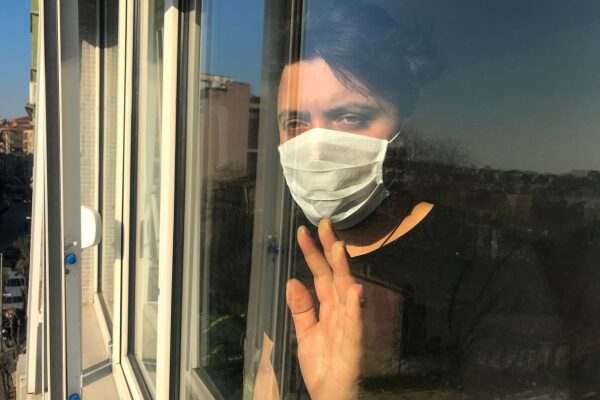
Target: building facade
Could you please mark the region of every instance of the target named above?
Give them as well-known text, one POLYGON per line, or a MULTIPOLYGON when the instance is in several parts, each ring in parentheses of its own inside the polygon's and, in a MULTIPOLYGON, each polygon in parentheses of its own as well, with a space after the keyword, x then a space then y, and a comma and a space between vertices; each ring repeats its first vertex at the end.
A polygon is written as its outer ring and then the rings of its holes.
POLYGON ((20 193, 24 189, 30 196, 33 164, 34 129, 30 117, 23 117, 4 121, 0 125, 0 180, 9 185, 13 186, 15 180, 24 188, 18 188, 20 193))

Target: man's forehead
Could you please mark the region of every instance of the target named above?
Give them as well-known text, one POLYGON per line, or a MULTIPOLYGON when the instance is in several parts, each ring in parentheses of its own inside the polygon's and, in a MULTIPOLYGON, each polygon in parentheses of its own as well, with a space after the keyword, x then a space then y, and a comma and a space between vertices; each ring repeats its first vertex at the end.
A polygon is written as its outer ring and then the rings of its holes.
POLYGON ((288 65, 284 68, 279 86, 278 103, 279 108, 290 108, 294 109, 298 108, 316 106, 321 107, 325 106, 332 107, 339 103, 351 101, 354 102, 369 102, 369 98, 358 91, 350 88, 339 80, 328 65, 321 59, 304 61, 288 65))
POLYGON ((283 70, 283 76, 294 81, 308 80, 317 78, 326 75, 333 74, 331 69, 327 63, 321 58, 315 58, 315 59, 299 61, 285 66, 283 70))

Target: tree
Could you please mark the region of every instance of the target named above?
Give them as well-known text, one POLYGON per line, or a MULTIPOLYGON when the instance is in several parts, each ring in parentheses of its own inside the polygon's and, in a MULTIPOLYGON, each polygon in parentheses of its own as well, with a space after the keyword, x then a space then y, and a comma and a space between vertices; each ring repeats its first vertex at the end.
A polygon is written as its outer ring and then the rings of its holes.
POLYGON ((27 235, 18 238, 13 242, 12 246, 19 250, 19 257, 17 261, 15 269, 24 276, 28 276, 29 269, 29 265, 30 243, 30 237, 27 235))
POLYGON ((417 132, 415 129, 410 129, 403 134, 403 146, 405 149, 407 158, 411 161, 432 163, 445 165, 460 166, 468 165, 471 161, 467 151, 461 142, 453 138, 446 138, 426 137, 417 132))

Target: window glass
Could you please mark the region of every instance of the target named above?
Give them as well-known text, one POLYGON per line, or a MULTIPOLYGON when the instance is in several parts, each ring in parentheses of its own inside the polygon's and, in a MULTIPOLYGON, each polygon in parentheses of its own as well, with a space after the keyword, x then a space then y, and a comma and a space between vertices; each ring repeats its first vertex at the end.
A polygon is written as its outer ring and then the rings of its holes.
MULTIPOLYGON (((451 398, 582 398, 596 395, 600 389, 594 376, 600 361, 599 337, 597 256, 600 243, 597 200, 600 192, 598 116, 600 59, 594 49, 600 38, 600 9, 596 3, 509 1, 494 4, 467 0, 455 2, 434 1, 373 1, 366 5, 307 2, 300 34, 302 45, 297 58, 283 69, 278 101, 282 164, 289 189, 298 207, 296 226, 304 224, 318 243, 319 237, 314 223, 331 216, 337 237, 346 243, 348 270, 327 233, 327 223, 320 228, 326 259, 307 261, 297 246, 290 267, 295 280, 287 294, 297 301, 295 323, 289 334, 290 350, 282 392, 316 396, 327 392, 332 373, 355 384, 364 398, 451 398), (316 297, 319 323, 301 314, 311 300, 301 283, 316 297), (333 266, 332 285, 322 284, 323 265, 333 266)), ((344 384, 335 388, 340 397, 344 384)), ((300 231, 299 241, 309 239, 300 231)))
POLYGON ((164 1, 139 2, 139 50, 137 107, 136 146, 137 157, 135 215, 135 228, 136 240, 134 272, 133 327, 132 349, 135 362, 151 393, 155 391, 156 375, 158 278, 158 261, 160 208, 161 126, 164 1))
MULTIPOLYGON (((198 2, 190 14, 189 71, 188 125, 187 134, 186 242, 183 313, 184 322, 182 346, 182 398, 205 398, 212 395, 216 398, 241 399, 246 358, 245 349, 253 248, 256 213, 255 208, 257 166, 264 157, 264 148, 259 139, 259 126, 262 122, 261 95, 262 52, 265 8, 263 2, 236 1, 232 2, 206 1, 198 2)), ((271 161, 271 170, 277 172, 277 165, 271 161)))
POLYGON ((100 81, 101 99, 100 118, 102 175, 101 192, 102 238, 100 249, 99 282, 99 291, 104 304, 105 314, 112 321, 114 298, 114 262, 120 259, 120 236, 121 226, 119 216, 115 215, 117 164, 116 154, 117 150, 117 109, 118 57, 118 3, 114 1, 104 1, 101 13, 101 38, 102 42, 101 53, 101 76, 100 81))
POLYGON ((600 249, 600 171, 598 117, 600 59, 595 48, 600 39, 600 8, 594 3, 507 1, 501 3, 375 0, 367 2, 320 1, 268 2, 259 10, 241 2, 233 8, 208 0, 191 13, 186 183, 181 398, 371 398, 586 398, 600 393, 594 374, 600 364, 597 260, 600 249))

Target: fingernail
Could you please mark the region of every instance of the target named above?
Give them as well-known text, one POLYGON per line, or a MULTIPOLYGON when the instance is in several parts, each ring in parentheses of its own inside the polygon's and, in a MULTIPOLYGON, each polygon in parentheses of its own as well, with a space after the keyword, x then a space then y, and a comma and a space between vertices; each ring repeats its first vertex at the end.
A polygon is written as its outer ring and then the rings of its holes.
POLYGON ((363 289, 364 289, 362 284, 358 284, 357 292, 359 296, 360 297, 362 298, 363 293, 363 289))
POLYGON ((321 219, 318 225, 318 229, 320 230, 326 227, 327 222, 327 218, 322 218, 324 219, 321 219))
POLYGON ((299 235, 302 233, 304 233, 310 236, 310 233, 309 233, 307 228, 303 225, 299 226, 297 233, 299 235))

